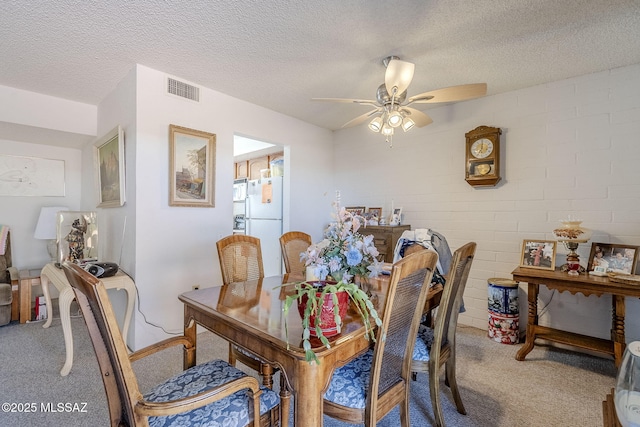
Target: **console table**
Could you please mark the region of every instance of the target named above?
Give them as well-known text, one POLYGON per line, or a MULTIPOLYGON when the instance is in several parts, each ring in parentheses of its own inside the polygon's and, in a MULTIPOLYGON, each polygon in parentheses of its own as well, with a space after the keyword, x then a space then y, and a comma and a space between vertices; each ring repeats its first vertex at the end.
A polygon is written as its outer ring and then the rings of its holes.
POLYGON ((566 344, 611 355, 615 358, 615 367, 620 366, 626 345, 625 338, 625 296, 640 298, 640 287, 611 281, 608 277, 595 276, 582 273, 577 276, 572 276, 557 269, 553 271, 518 267, 512 272, 513 280, 528 283, 528 313, 525 345, 516 353, 516 359, 522 361, 533 348, 535 339, 540 338, 550 341, 566 344), (612 326, 610 339, 603 339, 565 331, 538 325, 537 302, 540 284, 550 289, 555 289, 561 292, 568 291, 573 294, 580 293, 586 296, 612 294, 612 326))
MULTIPOLYGON (((42 328, 47 328, 51 325, 52 319, 52 305, 48 286, 51 281, 59 292, 59 308, 65 344, 66 354, 66 359, 63 367, 60 372, 60 376, 65 376, 70 372, 73 361, 73 342, 70 317, 70 307, 71 303, 75 297, 73 290, 66 277, 62 269, 56 267, 54 263, 49 263, 42 270, 40 274, 40 279, 47 308, 47 319, 42 328)), ((122 331, 123 336, 126 340, 133 311, 136 292, 135 282, 126 274, 120 270, 114 276, 101 279, 106 289, 124 289, 127 293, 127 306, 122 331)))

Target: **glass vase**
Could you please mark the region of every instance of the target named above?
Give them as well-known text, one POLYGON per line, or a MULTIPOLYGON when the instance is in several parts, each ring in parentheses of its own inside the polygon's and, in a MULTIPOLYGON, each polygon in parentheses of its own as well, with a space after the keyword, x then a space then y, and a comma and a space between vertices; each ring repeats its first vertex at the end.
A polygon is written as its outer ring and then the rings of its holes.
POLYGON ((627 345, 618 373, 617 378, 614 397, 614 401, 617 415, 620 422, 623 427, 627 427, 632 426, 636 427, 640 426, 640 341, 634 341, 627 345))

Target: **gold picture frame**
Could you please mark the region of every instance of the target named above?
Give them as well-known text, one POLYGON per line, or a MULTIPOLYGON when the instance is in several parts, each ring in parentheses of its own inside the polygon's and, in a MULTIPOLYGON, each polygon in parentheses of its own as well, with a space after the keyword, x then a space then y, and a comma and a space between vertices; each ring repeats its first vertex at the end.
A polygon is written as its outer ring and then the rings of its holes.
POLYGON ((552 240, 538 240, 524 239, 522 245, 521 260, 520 265, 521 267, 555 271, 555 260, 558 241, 552 240))
POLYGON ((357 206, 355 207, 345 207, 345 210, 353 214, 354 215, 364 216, 365 212, 365 207, 363 206, 357 206))
POLYGON ((369 215, 374 216, 378 219, 381 219, 382 217, 382 209, 381 207, 377 207, 373 208, 369 207, 367 211, 367 214, 371 214, 369 215))
POLYGON ((603 267, 604 272, 610 273, 629 274, 634 275, 637 265, 638 254, 640 247, 631 245, 603 243, 593 242, 588 260, 587 272, 595 271, 595 267, 603 267))
POLYGON ((170 181, 169 206, 199 207, 214 207, 216 134, 192 129, 171 124, 169 128, 170 156, 170 181))
POLYGON ((96 176, 96 181, 98 196, 98 208, 106 208, 123 206, 126 200, 125 195, 125 166, 124 143, 124 135, 122 127, 118 126, 94 143, 94 153, 96 176))

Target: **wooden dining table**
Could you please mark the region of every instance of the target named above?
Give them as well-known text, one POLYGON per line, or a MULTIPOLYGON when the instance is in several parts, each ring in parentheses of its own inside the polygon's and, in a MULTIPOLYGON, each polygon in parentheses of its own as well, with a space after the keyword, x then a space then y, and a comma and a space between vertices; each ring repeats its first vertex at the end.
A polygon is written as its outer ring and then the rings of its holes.
MULTIPOLYGON (((333 371, 367 350, 373 344, 366 338, 364 324, 352 307, 343 320, 344 324, 341 333, 329 339, 331 348, 324 347, 319 340, 312 338, 312 347, 320 363, 307 363, 301 342, 302 333, 301 318, 296 307, 292 307, 285 318, 282 308, 286 297, 293 289, 294 284, 282 284, 283 276, 274 276, 262 279, 206 288, 181 294, 178 299, 184 303, 184 333, 195 344, 192 349, 184 351, 184 369, 191 367, 196 364, 197 324, 279 368, 284 376, 280 396, 285 397, 292 393, 294 397, 294 425, 316 427, 323 425, 323 393, 327 388, 333 371)), ((388 276, 380 276, 369 283, 372 294, 372 302, 383 316, 388 276)), ((429 311, 439 303, 443 287, 436 285, 429 293, 425 311, 429 311)), ((282 413, 282 425, 288 425, 288 414, 282 413)))

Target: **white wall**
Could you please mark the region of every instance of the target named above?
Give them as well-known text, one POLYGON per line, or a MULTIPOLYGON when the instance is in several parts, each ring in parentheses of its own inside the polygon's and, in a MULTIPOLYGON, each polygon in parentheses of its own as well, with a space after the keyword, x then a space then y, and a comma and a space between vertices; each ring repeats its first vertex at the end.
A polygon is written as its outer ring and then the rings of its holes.
MULTIPOLYGON (((233 137, 236 133, 285 146, 288 167, 284 181, 290 192, 290 200, 285 201, 285 229, 305 230, 319 239, 324 224, 329 218, 332 195, 332 137, 331 132, 202 87, 199 103, 165 94, 167 74, 140 65, 133 71, 136 75, 136 117, 135 138, 127 137, 127 145, 133 140, 135 155, 135 278, 140 297, 140 307, 146 318, 136 315, 134 348, 138 348, 166 337, 163 331, 149 324, 161 325, 167 331, 182 331, 183 308, 177 297, 180 293, 191 290, 194 284, 206 287, 220 284, 221 278, 215 244, 218 239, 232 233, 232 187, 234 175, 233 137), (169 124, 182 126, 216 134, 215 208, 169 207, 169 124)), ((119 109, 117 102, 105 109, 119 109)))
MULTIPOLYGON (((552 239, 551 231, 569 214, 584 220, 583 225, 594 230, 592 241, 640 245, 640 142, 640 64, 632 66, 428 110, 434 121, 432 125, 396 136, 393 148, 387 147, 383 137, 372 133, 364 126, 336 132, 334 144, 335 180, 346 204, 384 207, 387 215, 391 202, 404 208, 404 222, 414 228, 429 228, 444 233, 453 250, 468 241, 477 241, 478 248, 465 294, 466 313, 461 314, 460 323, 487 329, 487 278, 508 277, 520 261, 522 239, 552 239), (473 188, 464 181, 465 133, 481 125, 502 128, 503 181, 496 188, 473 188)), ((611 298, 556 293, 539 323, 564 328, 581 333, 609 337, 611 298)), ((627 340, 640 339, 640 303, 636 297, 627 300, 627 340)), ((526 324, 526 287, 521 285, 520 306, 521 325, 526 324)), ((585 266, 591 244, 581 244, 578 251, 585 266)), ((553 296, 543 286, 539 302, 542 308, 553 296)), ((558 266, 562 263, 567 251, 559 247, 558 266)))
POLYGON ((34 239, 34 232, 39 216, 41 207, 48 206, 66 206, 73 210, 80 209, 81 175, 80 150, 45 145, 26 143, 0 139, 0 154, 16 156, 34 157, 59 160, 65 160, 65 197, 5 196, 0 196, 0 224, 9 226, 11 230, 13 265, 20 269, 41 267, 50 260, 47 250, 47 241, 34 239))
POLYGON ((80 209, 80 199, 82 184, 82 168, 80 148, 83 143, 96 137, 96 106, 81 103, 0 85, 0 154, 60 160, 65 161, 65 192, 63 197, 34 197, 0 196, 0 224, 7 225, 11 228, 13 265, 21 269, 39 267, 50 261, 46 247, 46 241, 33 239, 33 235, 41 207, 48 206, 66 206, 74 210, 80 209))
MULTIPOLYGON (((2 102, 0 106, 0 122, 10 123, 16 125, 46 129, 53 131, 85 135, 95 135, 96 129, 96 106, 86 104, 0 85, 0 98, 2 102)), ((41 144, 48 144, 44 140, 41 144)))

